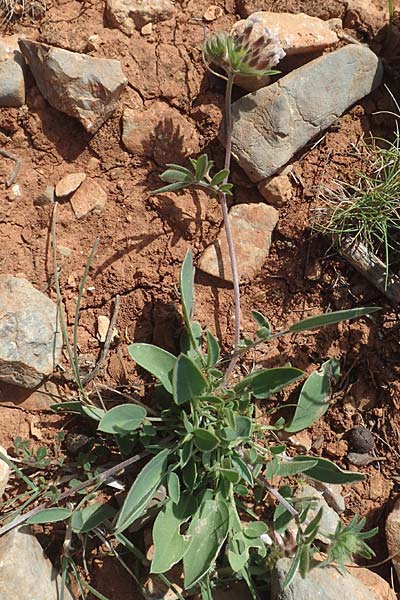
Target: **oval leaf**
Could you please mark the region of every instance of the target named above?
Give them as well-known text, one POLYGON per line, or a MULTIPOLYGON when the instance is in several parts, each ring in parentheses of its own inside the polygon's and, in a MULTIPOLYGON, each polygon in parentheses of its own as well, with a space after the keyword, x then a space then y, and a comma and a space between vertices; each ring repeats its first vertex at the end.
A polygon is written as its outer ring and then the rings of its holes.
POLYGON ((364 307, 347 310, 344 310, 327 313, 318 316, 305 319, 293 325, 289 329, 293 332, 299 332, 313 329, 333 324, 371 314, 382 309, 379 307, 371 306, 373 307, 364 307))
POLYGON ((27 521, 28 524, 35 524, 48 523, 62 521, 70 517, 73 511, 63 508, 49 508, 41 511, 29 518, 27 521))
POLYGON ((322 364, 321 368, 315 371, 311 374, 303 385, 293 419, 290 425, 284 428, 287 432, 294 433, 309 427, 315 422, 323 416, 329 407, 329 403, 331 398, 332 386, 337 380, 340 374, 340 362, 335 359, 331 359, 322 364))
POLYGON ((142 424, 147 414, 146 410, 140 406, 132 404, 125 404, 117 406, 106 412, 99 424, 98 429, 100 431, 117 435, 125 435, 138 429, 142 424))
POLYGON ((178 476, 175 472, 171 472, 168 477, 168 494, 170 498, 174 504, 178 504, 180 499, 180 481, 178 476))
POLYGON ((195 429, 193 432, 194 443, 198 449, 204 452, 209 452, 215 449, 219 444, 219 439, 211 432, 205 429, 195 429))
POLYGON ((301 456, 293 458, 293 462, 308 460, 316 461, 316 465, 313 467, 307 470, 307 476, 326 483, 337 483, 341 484, 350 483, 363 480, 367 477, 361 473, 357 472, 349 472, 339 468, 336 464, 326 459, 318 457, 308 456, 301 456))
POLYGON ((153 345, 144 343, 135 343, 128 346, 129 355, 143 368, 156 377, 167 391, 172 394, 172 373, 177 359, 175 356, 165 350, 153 345))
POLYGON ((165 475, 169 450, 165 449, 153 457, 144 467, 140 472, 135 480, 128 493, 120 512, 116 525, 116 532, 121 533, 138 518, 144 513, 147 505, 162 482, 165 475))
POLYGON ((207 381, 200 370, 189 357, 183 354, 180 354, 176 361, 172 376, 173 392, 174 401, 179 405, 190 401, 195 397, 201 394, 207 386, 207 381))
POLYGON ((185 519, 180 517, 175 505, 169 501, 158 515, 153 526, 152 534, 154 545, 154 556, 151 565, 151 573, 164 573, 181 560, 188 549, 190 541, 188 537, 180 535, 180 528, 185 519))
POLYGON ((302 370, 291 367, 277 367, 279 368, 274 368, 257 371, 251 374, 240 382, 236 388, 239 391, 248 386, 256 398, 261 399, 265 399, 278 392, 287 386, 293 383, 305 375, 302 370))
POLYGON ((220 354, 220 349, 219 344, 216 338, 212 335, 210 331, 207 330, 207 367, 213 366, 218 362, 220 354))
POLYGON ((193 310, 194 288, 194 278, 193 257, 192 252, 188 250, 183 261, 180 273, 180 286, 182 306, 186 328, 189 329, 193 310))
POLYGON ((85 533, 93 529, 108 519, 113 518, 116 511, 113 507, 107 504, 99 503, 96 503, 89 505, 82 509, 74 512, 71 519, 71 526, 74 532, 79 533, 85 533))

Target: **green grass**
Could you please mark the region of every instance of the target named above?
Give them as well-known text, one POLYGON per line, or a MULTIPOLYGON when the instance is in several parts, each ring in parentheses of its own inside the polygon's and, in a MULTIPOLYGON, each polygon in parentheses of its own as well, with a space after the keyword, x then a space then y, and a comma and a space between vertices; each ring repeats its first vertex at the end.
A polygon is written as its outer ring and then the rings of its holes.
POLYGON ((386 264, 386 281, 388 280, 390 267, 395 268, 400 260, 400 136, 398 131, 393 142, 379 139, 374 139, 372 144, 368 147, 371 163, 370 173, 360 173, 357 182, 353 184, 341 182, 336 182, 337 186, 333 189, 325 189, 322 195, 324 199, 324 205, 316 210, 313 228, 322 233, 331 235, 335 242, 340 246, 343 241, 363 242, 370 252, 379 256, 386 264))

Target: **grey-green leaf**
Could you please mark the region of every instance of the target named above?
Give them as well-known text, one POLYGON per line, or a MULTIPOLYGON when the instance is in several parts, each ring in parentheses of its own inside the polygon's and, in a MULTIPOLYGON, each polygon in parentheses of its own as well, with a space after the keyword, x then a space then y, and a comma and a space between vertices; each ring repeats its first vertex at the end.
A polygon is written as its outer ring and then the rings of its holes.
POLYGON ((180 517, 175 505, 169 501, 164 507, 155 520, 152 532, 154 547, 154 555, 151 566, 151 573, 164 573, 182 559, 185 553, 189 549, 190 539, 186 536, 180 535, 180 525, 186 520, 180 517))
POLYGON ((184 568, 184 576, 185 588, 189 589, 199 582, 212 567, 228 534, 229 524, 229 511, 226 502, 222 500, 208 500, 203 502, 193 519, 189 527, 188 532, 191 541, 189 547, 183 558, 184 568))
POLYGON ((73 511, 63 508, 47 508, 49 509, 44 509, 29 518, 27 521, 28 524, 38 524, 56 522, 64 520, 70 517, 73 511))
POLYGON ((193 432, 193 437, 196 447, 200 450, 204 452, 210 452, 216 448, 219 444, 219 440, 217 436, 211 432, 205 429, 195 429, 193 432))
POLYGON ((208 158, 206 154, 202 154, 196 161, 195 174, 195 178, 196 182, 200 182, 204 177, 207 171, 208 163, 208 158))
POLYGON ((128 346, 129 355, 142 367, 156 377, 167 391, 172 394, 172 374, 177 359, 175 356, 163 349, 153 345, 145 343, 135 343, 128 346))
POLYGON ((77 533, 85 533, 93 529, 105 521, 114 517, 116 511, 112 506, 98 502, 87 506, 85 508, 73 512, 71 520, 71 526, 73 531, 77 533))
POLYGON ((171 472, 168 476, 168 481, 167 485, 168 489, 168 494, 171 500, 174 504, 178 504, 180 499, 180 483, 178 475, 175 472, 171 472))
POLYGON ((358 472, 352 472, 346 471, 338 467, 335 463, 323 458, 310 456, 293 457, 293 462, 308 460, 316 461, 316 465, 313 467, 307 470, 307 476, 326 483, 337 483, 342 484, 365 480, 365 475, 358 472))
POLYGON ((328 409, 331 396, 332 386, 337 380, 340 374, 340 362, 335 359, 331 359, 322 364, 321 368, 313 372, 308 378, 304 384, 301 391, 296 409, 291 424, 285 428, 285 431, 293 433, 309 427, 315 422, 323 416, 328 409))
POLYGON ((180 354, 176 361, 172 376, 173 390, 173 397, 176 404, 180 405, 190 401, 195 397, 201 394, 207 386, 207 381, 201 371, 189 357, 183 354, 180 354))
POLYGON ((263 369, 265 370, 256 371, 245 378, 235 387, 239 391, 248 387, 256 398, 265 399, 276 393, 304 376, 304 372, 302 370, 291 367, 277 367, 279 368, 263 369))
POLYGON ((212 179, 211 184, 211 186, 218 186, 224 182, 229 176, 229 170, 223 169, 216 173, 212 179))
POLYGON ((194 278, 193 257, 192 252, 188 250, 183 261, 180 273, 180 286, 182 306, 186 328, 189 329, 193 310, 194 288, 194 278))
POLYGON ((178 182, 188 184, 192 183, 193 178, 190 171, 184 172, 181 170, 172 169, 168 169, 162 173, 160 177, 162 181, 173 183, 178 182))
POLYGON ((206 333, 207 337, 207 367, 213 366, 218 362, 220 354, 220 349, 218 341, 211 333, 208 329, 206 333))
POLYGON ((299 332, 318 328, 348 320, 371 314, 380 310, 381 310, 381 307, 371 306, 373 307, 364 307, 347 310, 336 311, 305 319, 293 325, 289 329, 293 332, 299 332))
POLYGON ((125 435, 136 430, 142 425, 147 413, 143 407, 132 404, 125 404, 114 407, 105 413, 98 426, 98 430, 104 432, 116 435, 120 434, 125 435))
POLYGON ((165 449, 160 452, 149 461, 139 473, 129 491, 120 512, 116 525, 116 532, 121 533, 138 518, 144 513, 147 505, 162 482, 165 475, 169 450, 165 449))

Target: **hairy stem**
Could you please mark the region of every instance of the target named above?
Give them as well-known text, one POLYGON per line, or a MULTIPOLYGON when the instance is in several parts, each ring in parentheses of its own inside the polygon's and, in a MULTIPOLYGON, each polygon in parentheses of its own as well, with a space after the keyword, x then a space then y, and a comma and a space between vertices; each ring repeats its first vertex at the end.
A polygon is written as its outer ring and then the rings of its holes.
MULTIPOLYGON (((226 194, 220 194, 220 201, 223 217, 228 247, 231 268, 234 293, 234 310, 235 314, 234 331, 234 353, 228 366, 225 376, 225 381, 228 382, 238 360, 237 352, 239 348, 240 336, 240 322, 241 316, 239 279, 236 255, 231 225, 228 213, 226 194)), ((228 77, 225 96, 225 116, 226 138, 226 144, 224 168, 229 171, 230 167, 232 146, 232 111, 231 106, 232 90, 234 79, 234 74, 230 73, 228 77)), ((226 177, 224 183, 228 182, 226 177)))

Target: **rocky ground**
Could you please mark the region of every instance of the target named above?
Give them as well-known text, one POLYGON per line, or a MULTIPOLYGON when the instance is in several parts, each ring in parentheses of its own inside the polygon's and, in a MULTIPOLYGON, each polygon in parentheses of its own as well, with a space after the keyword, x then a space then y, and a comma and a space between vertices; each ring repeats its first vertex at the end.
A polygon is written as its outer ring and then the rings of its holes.
MULTIPOLYGON (((92 371, 105 344, 105 333, 118 299, 117 333, 94 384, 146 396, 146 383, 128 357, 126 347, 130 340, 152 342, 175 353, 181 320, 176 282, 185 251, 191 246, 199 269, 196 280, 196 315, 228 348, 233 338, 233 298, 219 203, 201 192, 150 196, 165 165, 205 151, 222 169, 224 149, 219 139, 224 99, 224 84, 204 69, 199 48, 206 31, 226 30, 255 11, 301 13, 327 21, 286 21, 280 26, 288 33, 281 76, 250 98, 238 85, 234 91, 234 162, 231 175, 236 188, 231 212, 238 235, 243 304, 243 332, 254 332, 250 309, 262 310, 276 330, 319 312, 372 304, 384 307, 375 317, 291 338, 281 338, 253 354, 240 368, 251 368, 253 361, 268 367, 289 362, 309 372, 329 357, 341 358, 342 374, 328 414, 308 432, 291 440, 293 445, 368 474, 366 481, 342 489, 346 520, 356 513, 367 516, 369 526, 381 528, 375 547, 379 560, 386 558, 385 521, 399 490, 400 407, 398 313, 392 303, 330 247, 329 241, 310 233, 310 223, 324 186, 337 179, 354 181, 369 159, 359 144, 369 134, 389 136, 394 128, 393 118, 379 112, 393 108, 381 78, 398 95, 398 39, 387 40, 387 9, 385 0, 333 0, 327 4, 312 0, 228 0, 211 5, 203 0, 178 2, 163 0, 130 12, 120 0, 49 1, 45 12, 37 2, 25 3, 37 11, 2 24, 0 44, 0 270, 0 445, 15 457, 15 437, 31 440, 33 448, 46 447, 50 453, 71 456, 71 447, 55 445, 56 433, 86 434, 87 423, 51 413, 49 405, 74 393, 70 365, 57 337, 54 345, 55 282, 51 238, 51 226, 55 199, 58 271, 68 330, 72 334, 79 284, 95 239, 99 240, 83 295, 78 342, 82 374, 92 371), (357 425, 373 433, 367 451, 354 444, 347 434, 357 425), (385 74, 375 56, 383 57, 385 74)), ((91 583, 110 600, 132 598, 132 585, 100 551, 91 561, 91 583)), ((389 554, 399 545, 397 511, 388 526, 389 554)), ((54 561, 63 541, 56 528, 52 538, 41 538, 54 561)), ((390 561, 375 570, 390 583, 394 576, 390 561)), ((8 500, 17 488, 8 486, 3 497, 8 500)), ((17 554, 31 542, 14 543, 17 554)))

